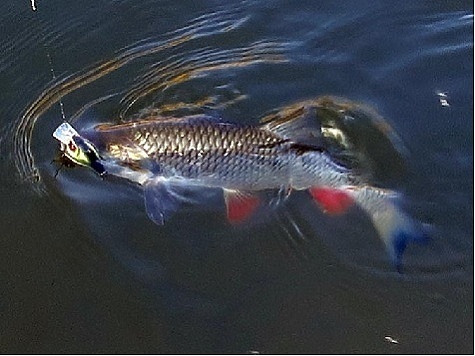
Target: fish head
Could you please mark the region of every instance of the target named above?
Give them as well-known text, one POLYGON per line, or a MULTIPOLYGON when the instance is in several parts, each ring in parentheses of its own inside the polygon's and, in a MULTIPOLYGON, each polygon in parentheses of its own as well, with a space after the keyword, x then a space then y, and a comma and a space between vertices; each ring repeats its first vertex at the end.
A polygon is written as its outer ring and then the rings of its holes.
POLYGON ((95 171, 101 176, 106 175, 106 170, 100 162, 101 158, 97 149, 93 143, 83 137, 68 123, 64 121, 53 133, 53 137, 57 139, 60 143, 60 150, 62 154, 69 162, 68 162, 71 166, 78 165, 92 168, 95 171))

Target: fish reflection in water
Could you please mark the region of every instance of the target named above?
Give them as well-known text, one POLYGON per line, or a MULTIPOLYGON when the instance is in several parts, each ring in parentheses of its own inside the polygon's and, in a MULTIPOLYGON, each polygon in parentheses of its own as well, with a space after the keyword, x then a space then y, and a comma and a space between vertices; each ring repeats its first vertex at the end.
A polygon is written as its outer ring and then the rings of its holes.
MULTIPOLYGON (((92 168, 102 176, 107 173, 136 183, 143 187, 147 214, 157 224, 162 225, 183 204, 204 204, 198 192, 209 189, 222 189, 228 220, 232 223, 239 223, 250 218, 261 206, 267 206, 265 191, 278 192, 284 201, 293 190, 306 190, 316 203, 328 214, 342 214, 354 203, 368 215, 396 266, 400 271, 402 254, 408 241, 425 241, 426 233, 423 225, 413 219, 401 209, 398 203, 401 197, 397 192, 380 187, 372 182, 371 175, 377 175, 376 170, 371 171, 369 162, 377 163, 355 130, 351 130, 348 125, 349 115, 328 115, 336 108, 352 108, 350 104, 326 98, 266 117, 260 126, 246 126, 224 122, 211 116, 197 115, 178 117, 153 115, 121 124, 100 124, 79 134, 68 122, 61 124, 53 134, 61 143, 61 150, 74 163, 92 168)), ((400 159, 390 139, 391 130, 380 121, 371 120, 360 111, 356 111, 368 121, 359 120, 361 126, 366 125, 365 135, 369 133, 380 140, 385 140, 395 158, 400 159)))

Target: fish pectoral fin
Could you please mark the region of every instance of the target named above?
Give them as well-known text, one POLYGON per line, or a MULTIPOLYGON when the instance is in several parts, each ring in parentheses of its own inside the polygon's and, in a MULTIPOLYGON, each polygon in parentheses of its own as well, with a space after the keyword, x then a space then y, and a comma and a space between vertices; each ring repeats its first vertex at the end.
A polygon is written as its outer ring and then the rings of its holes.
POLYGON ((248 218, 254 213, 261 203, 260 198, 250 193, 237 190, 232 190, 224 189, 224 198, 227 210, 227 218, 230 223, 239 223, 244 221, 248 218))
POLYGON ((147 214, 152 221, 159 225, 164 225, 165 220, 169 219, 180 206, 182 202, 180 195, 175 193, 172 186, 165 180, 156 180, 147 182, 144 186, 144 194, 145 206, 147 214))
POLYGON ((348 192, 343 189, 338 189, 326 187, 320 187, 318 186, 309 188, 309 191, 313 199, 317 202, 324 212, 331 214, 340 214, 344 212, 354 203, 354 199, 352 197, 348 192))

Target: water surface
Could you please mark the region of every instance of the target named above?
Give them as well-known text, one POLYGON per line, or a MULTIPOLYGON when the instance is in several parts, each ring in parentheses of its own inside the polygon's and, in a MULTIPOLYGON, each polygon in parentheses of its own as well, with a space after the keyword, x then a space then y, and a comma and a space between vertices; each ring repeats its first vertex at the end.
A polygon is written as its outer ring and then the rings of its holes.
POLYGON ((0 197, 3 203, 0 275, 1 352, 38 352, 243 353, 255 351, 263 353, 473 353, 473 8, 470 2, 419 1, 415 3, 328 1, 249 1, 241 2, 125 0, 67 2, 55 1, 41 2, 34 13, 27 2, 2 1, 1 116, 2 187, 0 197), (60 101, 66 117, 81 127, 92 123, 130 119, 146 111, 177 114, 204 112, 232 122, 255 124, 271 111, 328 94, 370 106, 382 116, 402 140, 408 173, 393 184, 405 195, 404 207, 413 216, 435 227, 428 246, 410 245, 404 256, 404 275, 395 272, 370 225, 358 212, 331 219, 319 211, 305 193, 295 195, 262 224, 230 228, 221 211, 181 211, 161 229, 146 218, 140 189, 119 180, 102 181, 92 172, 80 169, 64 170, 55 178, 55 168, 50 163, 58 148, 50 134, 62 120, 60 101))

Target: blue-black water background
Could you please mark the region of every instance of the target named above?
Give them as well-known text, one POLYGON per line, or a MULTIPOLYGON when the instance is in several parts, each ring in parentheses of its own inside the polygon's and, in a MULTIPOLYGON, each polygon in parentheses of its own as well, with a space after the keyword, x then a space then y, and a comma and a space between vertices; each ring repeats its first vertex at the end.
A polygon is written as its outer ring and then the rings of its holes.
MULTIPOLYGON (((0 6, 2 34, 0 68, 2 142, 0 272, 0 353, 106 352, 177 353, 473 353, 473 8, 471 2, 457 1, 357 1, 252 1, 240 3, 217 1, 51 1, 38 2, 38 11, 33 13, 27 1, 3 1, 0 6), (240 228, 226 227, 223 214, 215 211, 182 212, 161 229, 146 218, 139 189, 119 181, 104 182, 87 170, 61 171, 56 179, 50 162, 57 147, 50 134, 62 120, 59 104, 44 114, 34 133, 32 149, 46 186, 46 194, 36 194, 30 181, 19 178, 9 149, 11 126, 52 80, 51 67, 59 78, 115 56, 125 48, 184 27, 195 17, 229 9, 231 18, 246 19, 230 32, 194 39, 193 48, 232 48, 264 40, 285 42, 288 62, 227 69, 198 81, 186 83, 164 96, 169 99, 196 98, 201 95, 246 95, 245 99, 214 113, 229 120, 257 124, 258 118, 274 108, 329 94, 372 105, 397 132, 406 146, 410 174, 398 186, 404 191, 411 214, 435 227, 428 246, 410 245, 404 257, 405 273, 395 273, 368 222, 342 217, 327 219, 303 193, 292 198, 282 212, 293 217, 240 228)), ((144 57, 127 68, 62 98, 67 117, 88 103, 133 80, 136 67, 151 65, 144 57)), ((106 107, 88 114, 101 117, 114 110, 106 107)))

